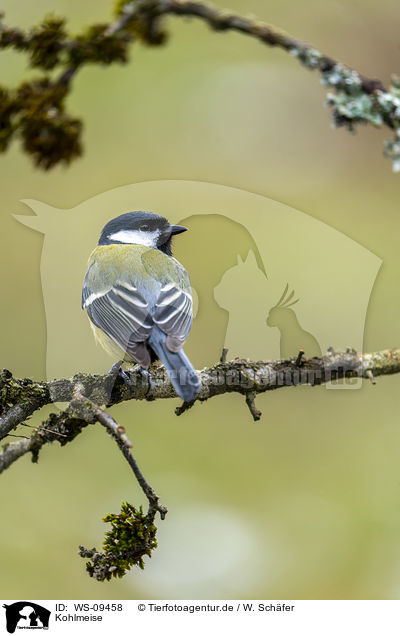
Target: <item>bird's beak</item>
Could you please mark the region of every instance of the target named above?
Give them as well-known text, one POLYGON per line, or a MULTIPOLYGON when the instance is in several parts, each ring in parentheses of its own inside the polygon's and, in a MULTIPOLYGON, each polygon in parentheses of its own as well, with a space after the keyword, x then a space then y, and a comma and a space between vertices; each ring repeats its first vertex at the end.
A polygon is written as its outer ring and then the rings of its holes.
POLYGON ((170 227, 171 235, 173 235, 181 233, 187 231, 188 228, 184 226, 178 225, 171 225, 170 227))

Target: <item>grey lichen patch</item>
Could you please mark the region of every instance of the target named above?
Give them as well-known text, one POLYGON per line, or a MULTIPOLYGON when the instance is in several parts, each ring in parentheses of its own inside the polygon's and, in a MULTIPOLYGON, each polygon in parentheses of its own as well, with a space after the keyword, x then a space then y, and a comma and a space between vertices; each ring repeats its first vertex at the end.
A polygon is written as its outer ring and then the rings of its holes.
POLYGON ((388 158, 392 160, 393 166, 393 172, 400 172, 400 129, 397 129, 395 137, 393 140, 386 140, 384 143, 384 153, 388 158))
POLYGON ((399 350, 385 350, 381 351, 363 355, 362 364, 364 373, 369 369, 373 370, 374 375, 384 375, 396 373, 400 371, 400 354, 399 350))
POLYGON ((335 92, 329 92, 325 104, 332 109, 333 122, 336 127, 343 126, 354 132, 356 125, 369 123, 377 127, 385 125, 395 130, 394 139, 385 141, 384 154, 392 160, 394 172, 400 172, 400 83, 397 77, 392 78, 392 85, 388 91, 382 90, 377 87, 373 90, 366 90, 362 79, 358 73, 340 64, 336 64, 332 69, 327 70, 322 73, 322 83, 333 88, 335 92))
POLYGON ((356 71, 352 70, 341 64, 335 64, 332 68, 323 71, 321 81, 325 85, 335 87, 335 89, 344 91, 347 95, 359 95, 362 91, 362 81, 359 75, 356 71))
POLYGON ((355 131, 357 125, 366 124, 371 124, 378 127, 385 125, 395 130, 394 140, 388 140, 384 142, 384 155, 392 160, 394 172, 400 172, 400 78, 393 76, 390 90, 385 90, 378 80, 371 80, 364 78, 357 72, 340 63, 336 63, 325 57, 317 50, 299 43, 299 45, 290 47, 288 51, 310 70, 319 69, 322 75, 321 82, 332 89, 328 94, 325 105, 332 109, 333 126, 338 127, 344 126, 350 131, 355 131))
POLYGON ((400 80, 397 76, 393 76, 391 88, 389 92, 380 94, 377 98, 392 126, 395 130, 394 138, 391 140, 386 140, 385 142, 384 154, 392 160, 394 172, 400 172, 400 80))
POLYGON ((315 49, 302 46, 297 47, 293 46, 289 49, 289 53, 298 59, 302 64, 302 65, 311 70, 319 68, 323 56, 321 52, 315 49))
POLYGON ((384 123, 380 105, 376 98, 373 94, 366 93, 363 87, 362 81, 358 73, 340 64, 335 64, 332 69, 323 72, 321 82, 325 85, 335 88, 335 92, 329 92, 326 99, 325 105, 332 107, 333 117, 335 126, 345 126, 350 130, 354 130, 354 125, 370 123, 376 126, 380 126, 384 123))
POLYGON ((365 124, 370 123, 376 126, 381 126, 383 122, 383 118, 380 110, 371 96, 361 92, 358 96, 350 95, 341 90, 336 93, 328 93, 325 105, 333 108, 333 119, 335 127, 346 126, 349 130, 353 131, 355 126, 359 124, 365 124))

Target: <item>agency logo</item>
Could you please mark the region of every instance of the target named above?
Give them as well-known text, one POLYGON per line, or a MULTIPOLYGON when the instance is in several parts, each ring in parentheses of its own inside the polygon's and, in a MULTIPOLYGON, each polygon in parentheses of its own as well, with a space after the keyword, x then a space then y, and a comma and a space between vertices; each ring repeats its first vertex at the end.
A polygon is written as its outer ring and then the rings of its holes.
MULTIPOLYGON (((23 200, 36 215, 16 215, 17 221, 44 234, 40 271, 47 326, 47 378, 70 377, 77 372, 104 373, 113 361, 101 347, 95 347, 87 317, 81 309, 81 289, 89 255, 96 245, 102 227, 111 219, 127 211, 142 210, 155 212, 168 218, 170 223, 184 225, 190 231, 174 243, 174 254, 190 275, 195 307, 195 320, 184 350, 197 369, 213 365, 224 347, 229 350, 228 359, 274 360, 295 357, 302 349, 307 358, 324 355, 327 350, 344 351, 349 347, 362 353, 366 314, 376 276, 382 263, 380 258, 344 234, 301 211, 260 195, 217 184, 183 181, 154 181, 127 185, 104 192, 69 209, 58 209, 40 201, 23 200)), ((354 389, 361 387, 361 377, 338 383, 329 383, 326 388, 354 389)))
POLYGON ((6 626, 8 633, 13 634, 16 629, 48 629, 49 621, 51 612, 47 609, 37 604, 30 601, 20 601, 9 605, 3 604, 6 614, 6 626))

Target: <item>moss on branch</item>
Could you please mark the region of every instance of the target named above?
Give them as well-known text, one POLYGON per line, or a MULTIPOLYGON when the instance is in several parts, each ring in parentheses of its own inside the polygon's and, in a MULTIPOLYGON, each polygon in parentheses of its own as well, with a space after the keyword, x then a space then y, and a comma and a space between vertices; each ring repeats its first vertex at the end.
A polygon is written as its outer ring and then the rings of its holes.
MULTIPOLYGON (((132 446, 123 428, 101 406, 110 406, 126 400, 148 400, 176 398, 176 393, 164 369, 158 366, 151 369, 150 387, 140 371, 129 371, 133 389, 128 389, 121 378, 113 376, 110 386, 110 375, 77 374, 72 378, 65 378, 46 383, 25 379, 15 379, 9 370, 0 371, 0 439, 7 438, 19 424, 27 425, 26 421, 33 412, 54 400, 69 403, 65 412, 51 414, 30 436, 4 445, 0 450, 0 474, 25 454, 31 453, 33 461, 37 462, 40 449, 45 444, 58 441, 62 446, 74 440, 89 424, 100 423, 117 444, 148 501, 147 514, 128 503, 123 503, 120 514, 107 514, 103 521, 111 523, 111 530, 106 533, 102 552, 80 546, 79 555, 87 559, 86 568, 89 575, 100 582, 123 576, 133 565, 144 567, 143 556, 150 556, 157 545, 155 519, 158 513, 163 520, 168 511, 159 501, 159 497, 146 480, 131 452, 132 446)), ((273 361, 252 361, 244 359, 227 360, 227 350, 223 351, 220 362, 199 372, 201 379, 201 389, 195 401, 179 406, 175 414, 180 415, 200 401, 226 393, 238 393, 242 395, 254 420, 260 420, 261 413, 254 404, 257 394, 280 388, 305 384, 315 386, 340 378, 363 377, 375 384, 377 376, 400 373, 400 349, 361 354, 350 348, 345 352, 336 352, 331 348, 324 357, 306 358, 302 349, 295 358, 273 361)))
POLYGON ((320 71, 322 83, 330 89, 325 103, 331 109, 334 124, 353 130, 360 124, 371 124, 378 127, 386 126, 393 131, 393 137, 385 142, 384 154, 392 160, 394 171, 400 171, 400 81, 394 77, 388 90, 380 81, 365 76, 317 50, 313 46, 261 21, 222 10, 209 3, 187 0, 119 0, 114 10, 114 22, 91 25, 78 35, 67 33, 65 18, 48 16, 38 25, 27 31, 0 23, 0 50, 10 48, 28 55, 29 66, 41 72, 42 76, 13 89, 0 86, 0 152, 5 152, 14 137, 22 139, 24 149, 32 158, 36 165, 46 170, 61 163, 68 164, 82 153, 82 120, 67 113, 65 101, 72 88, 72 79, 81 68, 88 64, 106 65, 127 63, 131 45, 138 40, 154 47, 166 42, 167 36, 164 23, 166 16, 189 17, 201 20, 216 32, 234 31, 253 37, 265 45, 281 48, 292 55, 307 69, 320 71))

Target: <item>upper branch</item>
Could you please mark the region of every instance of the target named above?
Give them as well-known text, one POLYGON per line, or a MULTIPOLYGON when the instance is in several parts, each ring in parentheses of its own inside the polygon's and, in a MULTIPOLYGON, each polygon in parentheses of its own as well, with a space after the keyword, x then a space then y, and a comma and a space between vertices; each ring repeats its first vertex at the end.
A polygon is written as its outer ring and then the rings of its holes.
MULTIPOLYGON (((339 62, 332 58, 319 52, 310 44, 294 37, 282 30, 257 19, 238 15, 229 11, 219 9, 211 4, 199 1, 185 0, 138 0, 134 2, 127 2, 122 9, 123 17, 111 28, 111 32, 115 33, 127 27, 130 22, 143 15, 154 17, 170 14, 170 15, 195 17, 204 21, 213 29, 219 31, 233 30, 256 38, 266 45, 281 48, 295 56, 304 64, 310 68, 317 68, 324 73, 333 69, 339 62)), ((361 87, 368 93, 372 93, 377 90, 386 91, 381 81, 358 74, 361 80, 361 87)))
POLYGON ((386 89, 380 80, 365 76, 318 50, 311 45, 259 20, 222 10, 208 3, 189 0, 123 0, 118 3, 117 20, 108 24, 94 24, 77 37, 71 37, 65 29, 65 20, 58 18, 47 18, 38 26, 28 32, 0 23, 0 48, 12 47, 28 54, 31 66, 47 71, 60 68, 59 78, 51 81, 47 75, 30 83, 26 82, 13 93, 0 86, 0 151, 5 151, 15 133, 19 133, 23 140, 25 151, 31 154, 38 165, 47 169, 62 161, 67 163, 82 153, 80 140, 82 121, 72 118, 65 112, 65 99, 71 87, 71 80, 85 64, 109 65, 128 62, 130 45, 139 39, 150 45, 160 45, 166 41, 163 20, 167 15, 200 19, 216 31, 234 31, 250 36, 267 45, 280 48, 292 55, 307 68, 321 73, 323 83, 330 88, 326 103, 332 110, 335 125, 353 129, 355 125, 368 123, 378 126, 384 125, 395 131, 393 140, 385 142, 385 154, 393 160, 394 169, 400 172, 400 82, 394 77, 390 88, 386 89))

